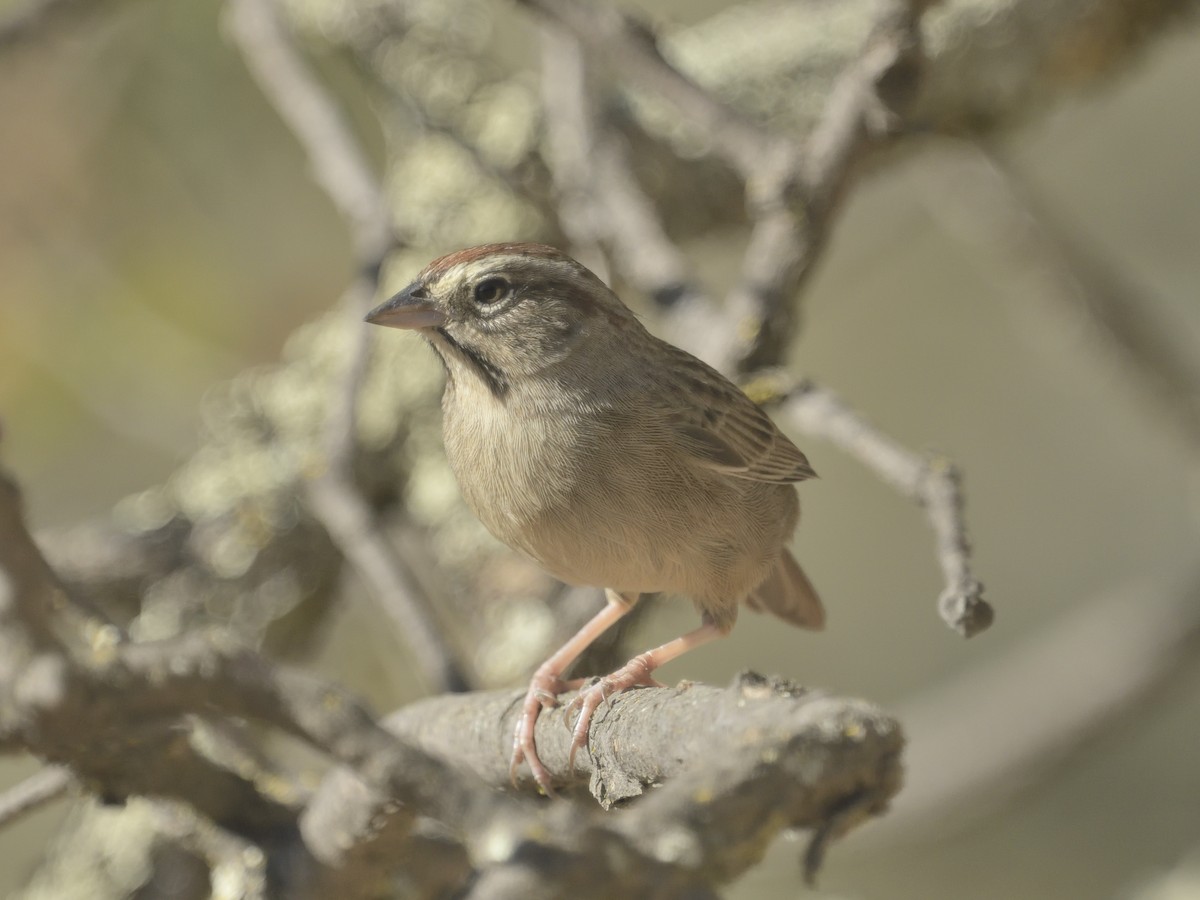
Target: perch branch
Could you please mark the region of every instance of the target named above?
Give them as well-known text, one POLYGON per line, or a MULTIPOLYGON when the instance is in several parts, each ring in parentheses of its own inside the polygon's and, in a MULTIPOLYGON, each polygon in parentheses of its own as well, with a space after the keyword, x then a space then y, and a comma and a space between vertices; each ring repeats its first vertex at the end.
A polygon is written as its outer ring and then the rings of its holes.
MULTIPOLYGON (((870 732, 890 752, 899 748, 899 732, 872 707, 840 700, 788 683, 746 673, 727 690, 684 681, 674 688, 645 688, 613 696, 591 731, 587 754, 577 756, 575 770, 567 765, 572 736, 566 722, 570 694, 560 705, 543 713, 547 722, 538 721, 537 744, 557 788, 566 789, 584 784, 602 805, 611 806, 642 794, 649 787, 667 782, 724 755, 714 752, 714 745, 727 739, 731 731, 738 731, 732 742, 765 754, 782 735, 791 741, 828 715, 856 717, 863 734, 870 732)), ((384 727, 430 754, 469 769, 492 786, 503 787, 510 780, 505 750, 519 714, 522 694, 505 691, 450 698, 433 698, 406 706, 386 718, 384 727)))
MULTIPOLYGON (((860 819, 881 812, 899 786, 899 754, 903 738, 895 722, 867 704, 833 698, 747 673, 728 690, 686 683, 674 689, 633 690, 614 698, 604 714, 593 723, 586 757, 576 758, 577 770, 567 767, 570 740, 561 705, 538 718, 538 748, 559 789, 585 785, 604 806, 627 803, 654 785, 658 790, 631 805, 617 820, 597 819, 591 827, 607 842, 617 832, 644 852, 681 870, 663 876, 702 882, 722 882, 743 871, 783 827, 824 829, 849 802, 862 803, 860 819)), ((495 787, 508 786, 508 749, 521 695, 507 691, 428 699, 400 710, 385 719, 387 729, 432 756, 469 771, 495 787)), ((356 795, 357 780, 343 770, 332 774, 320 787, 309 811, 321 810, 322 832, 347 835, 344 797, 356 795)), ((372 839, 381 840, 380 817, 387 818, 384 798, 377 796, 374 816, 355 809, 354 817, 372 822, 372 839)))

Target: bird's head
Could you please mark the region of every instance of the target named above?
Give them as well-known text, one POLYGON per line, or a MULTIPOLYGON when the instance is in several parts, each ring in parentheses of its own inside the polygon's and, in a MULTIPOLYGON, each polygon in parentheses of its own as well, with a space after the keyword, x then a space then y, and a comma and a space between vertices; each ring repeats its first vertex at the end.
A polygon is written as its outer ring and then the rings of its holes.
POLYGON ((628 329, 641 330, 637 320, 620 299, 584 266, 550 246, 528 243, 484 245, 455 252, 429 263, 412 283, 368 314, 367 323, 417 330, 439 350, 453 378, 461 372, 482 378, 494 394, 506 391, 514 379, 531 376, 557 365, 596 336, 628 329))

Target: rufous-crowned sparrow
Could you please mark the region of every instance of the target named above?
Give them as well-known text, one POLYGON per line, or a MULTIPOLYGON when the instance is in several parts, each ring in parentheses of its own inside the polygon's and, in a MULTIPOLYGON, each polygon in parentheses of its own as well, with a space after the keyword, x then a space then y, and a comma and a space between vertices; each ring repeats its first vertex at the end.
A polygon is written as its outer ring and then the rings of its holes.
POLYGON ((541 787, 550 793, 551 776, 537 756, 533 729, 542 707, 555 705, 557 695, 580 686, 571 755, 586 743, 591 714, 605 698, 634 685, 653 684, 652 670, 686 651, 730 632, 742 602, 808 629, 823 627, 824 610, 809 581, 785 546, 797 524, 799 505, 793 483, 815 476, 805 456, 740 389, 699 359, 651 335, 616 295, 585 267, 552 247, 514 242, 464 249, 431 262, 410 285, 366 316, 374 324, 417 330, 443 359, 447 377, 443 400, 444 446, 467 503, 493 534, 567 583, 605 587, 608 605, 538 669, 530 683, 514 739, 513 774, 524 759, 541 787), (701 616, 701 627, 645 653, 596 683, 568 682, 561 676, 587 646, 631 608, 641 594, 655 591, 691 597, 701 616))

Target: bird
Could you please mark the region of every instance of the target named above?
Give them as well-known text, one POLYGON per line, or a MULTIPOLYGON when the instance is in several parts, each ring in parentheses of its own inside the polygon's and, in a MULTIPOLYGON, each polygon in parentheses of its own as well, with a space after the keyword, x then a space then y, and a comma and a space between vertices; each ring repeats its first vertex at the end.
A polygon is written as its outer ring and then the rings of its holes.
POLYGON ((568 767, 587 742, 592 715, 604 700, 634 686, 658 684, 651 675, 661 665, 730 632, 742 604, 810 630, 823 629, 826 615, 817 593, 788 547, 799 517, 796 483, 816 476, 805 455, 741 389, 706 363, 652 334, 608 286, 583 265, 554 247, 536 243, 496 243, 459 250, 431 261, 405 288, 366 314, 367 323, 416 331, 444 363, 443 440, 447 457, 468 506, 494 536, 567 584, 604 588, 606 606, 533 673, 515 729, 510 771, 514 785, 524 761, 544 793, 553 795, 551 775, 536 753, 535 726, 542 709, 556 706, 560 694, 579 690, 566 712, 574 721, 568 767), (644 653, 598 681, 563 677, 582 652, 648 593, 689 597, 700 614, 700 627, 644 653))

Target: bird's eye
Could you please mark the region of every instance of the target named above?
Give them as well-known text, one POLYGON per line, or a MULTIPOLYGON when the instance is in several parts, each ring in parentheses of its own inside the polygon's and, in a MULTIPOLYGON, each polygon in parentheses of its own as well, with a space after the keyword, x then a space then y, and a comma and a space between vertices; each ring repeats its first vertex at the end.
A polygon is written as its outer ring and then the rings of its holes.
POLYGON ((504 278, 492 277, 484 280, 477 284, 474 291, 474 298, 477 303, 486 305, 494 303, 504 298, 510 292, 510 286, 504 278))

